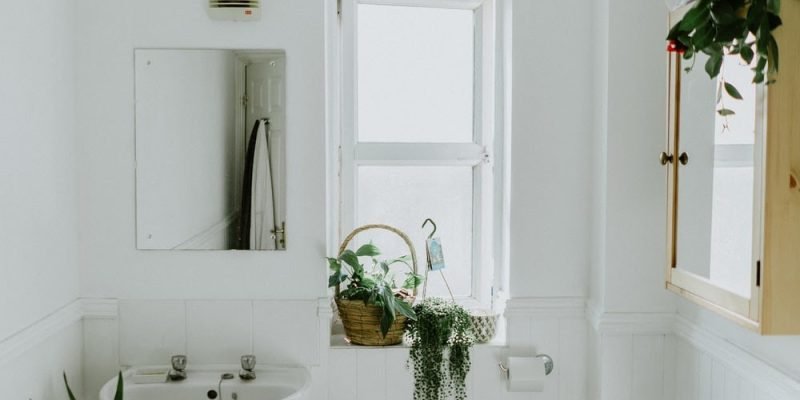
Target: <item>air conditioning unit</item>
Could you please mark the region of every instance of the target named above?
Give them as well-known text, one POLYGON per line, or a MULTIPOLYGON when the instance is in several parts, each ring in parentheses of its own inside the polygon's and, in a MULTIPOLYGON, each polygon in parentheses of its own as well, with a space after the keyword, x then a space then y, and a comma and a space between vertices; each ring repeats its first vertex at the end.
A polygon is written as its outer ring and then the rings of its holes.
POLYGON ((260 0, 209 0, 208 13, 211 19, 217 20, 234 21, 255 21, 260 20, 261 16, 260 0))

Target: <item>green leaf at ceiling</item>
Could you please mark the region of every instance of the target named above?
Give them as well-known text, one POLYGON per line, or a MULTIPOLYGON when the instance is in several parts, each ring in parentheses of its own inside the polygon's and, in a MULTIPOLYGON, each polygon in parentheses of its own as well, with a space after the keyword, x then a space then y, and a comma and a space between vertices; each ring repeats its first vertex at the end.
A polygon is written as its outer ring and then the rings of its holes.
POLYGON ((734 111, 726 108, 722 108, 718 110, 717 111, 717 112, 719 115, 724 117, 734 115, 735 113, 734 111))
POLYGON ((733 98, 738 100, 742 100, 743 98, 739 91, 731 84, 727 82, 724 83, 724 88, 728 95, 733 98))
POLYGON ((709 76, 709 77, 714 78, 718 75, 721 69, 722 64, 723 60, 723 54, 721 50, 715 51, 707 61, 705 65, 705 69, 709 76))

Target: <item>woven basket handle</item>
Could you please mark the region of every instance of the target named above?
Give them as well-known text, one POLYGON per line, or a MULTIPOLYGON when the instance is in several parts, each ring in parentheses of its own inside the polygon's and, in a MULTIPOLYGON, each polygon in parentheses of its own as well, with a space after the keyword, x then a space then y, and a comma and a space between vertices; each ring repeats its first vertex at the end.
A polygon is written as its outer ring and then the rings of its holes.
MULTIPOLYGON (((417 274, 418 269, 416 252, 411 239, 402 231, 392 226, 381 224, 367 224, 359 227, 352 231, 343 241, 339 248, 339 257, 343 254, 352 240, 353 240, 355 236, 364 231, 372 229, 382 229, 397 234, 406 244, 410 250, 412 261, 412 269, 414 274, 417 274)), ((336 297, 338 297, 340 293, 340 287, 338 284, 335 288, 336 297)), ((412 294, 416 297, 416 286, 412 290, 412 294)))

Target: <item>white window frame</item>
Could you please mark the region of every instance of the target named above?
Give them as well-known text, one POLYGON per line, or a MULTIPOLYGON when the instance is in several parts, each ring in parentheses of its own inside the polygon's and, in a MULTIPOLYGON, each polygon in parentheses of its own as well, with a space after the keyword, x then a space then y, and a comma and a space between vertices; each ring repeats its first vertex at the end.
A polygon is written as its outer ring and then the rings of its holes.
POLYGON ((338 205, 339 214, 337 238, 355 228, 357 204, 357 168, 364 165, 419 166, 473 166, 473 228, 472 281, 471 296, 457 297, 457 301, 469 307, 492 307, 502 291, 506 277, 500 270, 507 260, 501 241, 505 235, 503 206, 506 201, 503 155, 504 141, 501 107, 496 106, 503 100, 498 77, 499 44, 496 35, 496 0, 341 0, 339 14, 340 20, 341 116, 338 149, 339 170, 338 205), (358 4, 366 4, 473 10, 475 14, 475 58, 473 143, 394 143, 358 142, 357 119, 357 20, 358 4))

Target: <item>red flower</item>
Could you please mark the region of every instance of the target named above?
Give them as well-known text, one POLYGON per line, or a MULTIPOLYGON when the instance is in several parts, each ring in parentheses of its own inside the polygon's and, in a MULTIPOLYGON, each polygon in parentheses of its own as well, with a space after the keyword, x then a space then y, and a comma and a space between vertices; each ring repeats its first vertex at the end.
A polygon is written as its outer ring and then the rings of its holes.
POLYGON ((680 41, 676 40, 669 40, 666 49, 668 52, 681 54, 685 53, 686 49, 687 49, 685 45, 683 45, 680 41))

